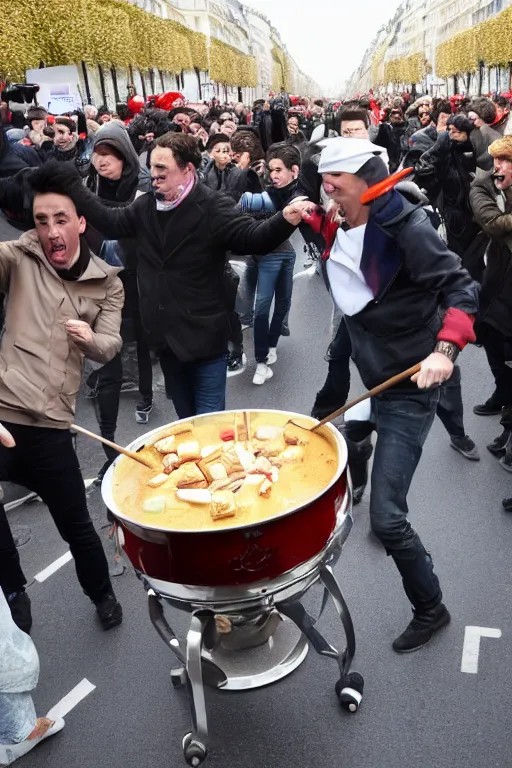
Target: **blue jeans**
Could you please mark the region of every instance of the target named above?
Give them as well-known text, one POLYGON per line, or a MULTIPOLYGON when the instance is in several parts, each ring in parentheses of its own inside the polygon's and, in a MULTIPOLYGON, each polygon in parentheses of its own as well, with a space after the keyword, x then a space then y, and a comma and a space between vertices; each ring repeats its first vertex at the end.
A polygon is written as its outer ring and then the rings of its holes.
POLYGON ((435 417, 440 395, 440 389, 426 391, 414 390, 388 393, 372 399, 372 421, 378 435, 373 463, 370 515, 372 529, 394 561, 402 578, 405 591, 414 608, 420 610, 429 610, 441 602, 442 596, 438 579, 434 572, 431 558, 407 518, 408 513, 407 496, 413 476, 421 456, 423 446, 435 417))
POLYGON ((225 397, 227 373, 227 354, 211 360, 201 360, 189 362, 181 362, 170 349, 166 348, 160 354, 160 362, 165 382, 166 393, 172 400, 179 419, 183 419, 196 415, 225 410, 225 397))
POLYGON ((282 331, 283 322, 290 307, 293 287, 293 273, 295 261, 295 252, 285 252, 287 253, 272 254, 262 257, 258 262, 258 282, 256 292, 254 323, 254 340, 256 363, 264 363, 267 359, 269 347, 276 347, 282 331), (269 321, 270 309, 274 298, 274 312, 270 326, 269 321))
POLYGON ((239 315, 242 325, 252 326, 254 317, 254 307, 256 288, 258 280, 258 264, 255 258, 251 256, 245 259, 245 267, 241 275, 237 294, 236 309, 239 315))

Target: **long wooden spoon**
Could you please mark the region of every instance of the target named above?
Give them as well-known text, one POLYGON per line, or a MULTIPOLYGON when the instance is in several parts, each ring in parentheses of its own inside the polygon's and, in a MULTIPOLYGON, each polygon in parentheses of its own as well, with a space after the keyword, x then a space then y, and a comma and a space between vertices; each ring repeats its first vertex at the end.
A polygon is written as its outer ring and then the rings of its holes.
POLYGON ((312 427, 310 431, 316 431, 321 427, 347 412, 351 408, 360 403, 383 392, 396 384, 401 382, 411 377, 420 371, 421 367, 421 362, 394 376, 343 406, 323 419, 317 424, 312 427))
POLYGON ((285 424, 285 428, 290 424, 309 431, 315 431, 340 416, 359 403, 379 394, 398 383, 399 383, 419 372, 421 368, 421 362, 414 366, 394 376, 360 396, 356 398, 327 416, 318 423, 311 427, 299 424, 292 419, 285 424))
POLYGON ((154 469, 154 465, 147 459, 135 452, 130 451, 111 441, 86 429, 75 424, 72 424, 70 428, 75 431, 94 439, 112 448, 118 452, 140 463, 149 468, 154 469))

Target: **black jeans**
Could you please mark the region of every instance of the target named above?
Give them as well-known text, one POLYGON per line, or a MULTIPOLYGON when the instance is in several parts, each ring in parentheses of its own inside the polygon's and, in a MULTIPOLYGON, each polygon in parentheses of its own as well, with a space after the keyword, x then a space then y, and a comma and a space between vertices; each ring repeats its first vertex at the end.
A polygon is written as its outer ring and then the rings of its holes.
POLYGON ((463 417, 463 407, 461 387, 461 374, 459 366, 454 366, 454 370, 452 375, 448 381, 444 383, 440 389, 440 396, 437 408, 437 414, 450 437, 465 437, 465 431, 463 417))
POLYGON ((479 339, 482 343, 486 353, 491 371, 495 380, 495 391, 491 399, 495 402, 497 406, 508 406, 512 405, 512 368, 505 363, 512 361, 512 337, 506 336, 488 323, 483 323, 479 331, 479 339))
POLYGON ((238 314, 234 309, 230 316, 230 339, 233 354, 240 355, 243 353, 243 335, 241 322, 238 314))
MULTIPOLYGON (((123 373, 121 352, 110 361, 90 375, 88 379, 88 385, 92 388, 96 388, 97 394, 93 401, 101 436, 114 442, 119 410, 123 373)), ((153 396, 153 377, 150 350, 139 320, 139 328, 135 322, 136 341, 137 345, 138 385, 140 394, 143 399, 151 400, 153 396)), ((104 445, 103 448, 108 460, 113 461, 118 455, 115 450, 104 445)))
MULTIPOLYGON (((87 508, 85 489, 70 431, 26 426, 2 422, 15 438, 16 446, 10 449, 0 445, 0 481, 10 481, 24 486, 37 493, 47 506, 61 536, 69 545, 75 564, 78 579, 84 591, 93 602, 99 602, 111 588, 107 562, 101 541, 94 527, 87 508)), ((0 586, 6 594, 22 590, 26 582, 3 505, 0 504, 0 586)))

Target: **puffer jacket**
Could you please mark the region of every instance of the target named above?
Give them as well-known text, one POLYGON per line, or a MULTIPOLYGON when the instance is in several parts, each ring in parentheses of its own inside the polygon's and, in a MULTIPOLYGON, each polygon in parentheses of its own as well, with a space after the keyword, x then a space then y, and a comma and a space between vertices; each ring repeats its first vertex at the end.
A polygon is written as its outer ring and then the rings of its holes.
MULTIPOLYGON (((63 281, 47 260, 34 230, 23 234, 18 241, 0 243, 0 292, 8 294, 5 310, 5 326, 0 345, 0 420, 31 426, 67 429, 73 421, 76 402, 81 380, 84 357, 105 364, 121 349, 120 325, 123 300, 123 288, 116 270, 91 254, 89 263, 81 277, 73 281, 63 281), (72 341, 66 332, 64 323, 69 319, 83 320, 93 328, 93 339, 91 343, 72 341)), ((88 248, 83 241, 80 247, 88 248)))

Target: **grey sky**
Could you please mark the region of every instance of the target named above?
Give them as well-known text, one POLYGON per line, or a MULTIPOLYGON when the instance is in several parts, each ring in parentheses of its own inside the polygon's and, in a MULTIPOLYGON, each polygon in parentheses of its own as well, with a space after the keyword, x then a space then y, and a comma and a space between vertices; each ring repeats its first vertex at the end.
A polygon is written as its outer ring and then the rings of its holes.
POLYGON ((349 3, 344 3, 334 0, 271 0, 243 0, 246 4, 263 12, 278 30, 289 51, 302 70, 314 78, 325 90, 326 95, 337 95, 343 83, 360 62, 364 52, 380 27, 390 19, 400 4, 400 0, 359 0, 349 3))

